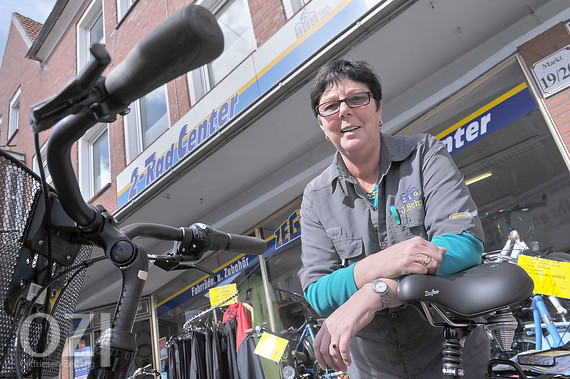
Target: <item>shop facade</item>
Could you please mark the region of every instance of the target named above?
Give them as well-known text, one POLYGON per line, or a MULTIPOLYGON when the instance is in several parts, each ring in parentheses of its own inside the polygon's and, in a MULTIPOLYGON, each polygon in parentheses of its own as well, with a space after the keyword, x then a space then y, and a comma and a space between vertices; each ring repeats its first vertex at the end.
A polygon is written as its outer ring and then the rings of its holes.
MULTIPOLYGON (((431 94, 423 99, 402 100, 406 94, 384 100, 385 120, 383 132, 393 134, 431 133, 444 142, 466 180, 482 216, 486 237, 486 251, 501 249, 507 240, 509 228, 517 228, 532 250, 543 252, 569 252, 570 238, 566 232, 570 221, 570 185, 568 135, 564 136, 564 114, 568 109, 566 84, 558 83, 559 90, 547 94, 544 87, 558 69, 563 77, 570 64, 563 56, 570 41, 565 15, 557 14, 561 22, 550 19, 551 27, 544 24, 526 31, 527 35, 514 35, 512 45, 488 53, 471 70, 459 71, 438 85, 426 78, 426 88, 415 85, 413 90, 431 94), (397 109, 415 100, 415 108, 398 113, 397 109), (551 72, 540 67, 554 61, 551 72)), ((331 162, 333 151, 324 141, 316 140, 313 132, 302 132, 296 137, 309 140, 309 151, 299 154, 294 143, 286 153, 292 158, 274 171, 293 170, 279 179, 271 175, 250 185, 254 196, 243 194, 236 201, 245 200, 241 208, 225 203, 230 209, 220 217, 211 217, 212 225, 233 229, 240 215, 244 221, 261 208, 266 217, 247 228, 242 223, 240 232, 264 238, 269 244, 261 262, 258 256, 221 254, 200 263, 215 274, 217 281, 210 275, 194 271, 187 272, 154 292, 150 298, 154 308, 153 327, 155 351, 159 352, 170 339, 185 334, 184 326, 191 328, 203 322, 222 319, 224 308, 213 310, 208 296, 209 290, 219 285, 236 284, 239 300, 254 306, 254 323, 277 331, 300 325, 306 317, 315 316, 300 297, 302 290, 296 275, 300 265, 300 206, 303 185, 331 162), (256 186, 264 188, 263 192, 255 191, 256 186)), ((251 107, 268 100, 273 106, 247 125, 241 135, 247 135, 247 130, 265 127, 277 136, 275 129, 284 123, 271 121, 294 113, 297 106, 307 106, 310 83, 305 79, 291 89, 279 104, 269 101, 265 92, 241 110, 242 93, 229 97, 218 109, 226 107, 237 120, 251 107)), ((348 47, 336 46, 339 52, 324 54, 323 59, 343 55, 374 62, 382 78, 382 56, 368 52, 385 29, 381 28, 348 47)), ((364 25, 366 17, 380 23, 397 10, 391 9, 381 16, 382 3, 369 8, 357 17, 364 25)), ((189 127, 177 135, 178 147, 186 145, 188 150, 194 140, 189 127)), ((314 128, 318 136, 320 131, 311 115, 303 109, 302 128, 314 128)), ((398 212, 402 213, 414 206, 413 187, 398 212)), ((155 367, 167 368, 166 355, 155 354, 155 367)), ((293 80, 286 76, 272 83, 276 92, 282 81, 293 80)), ((264 362, 268 374, 274 370, 273 362, 264 362)), ((132 217, 128 210, 119 210, 118 216, 132 217)), ((401 12, 398 17, 404 17, 416 4, 401 12)), ((215 112, 211 109, 203 120, 210 119, 215 112)), ((331 14, 327 24, 338 20, 331 14)), ((270 138, 264 144, 280 143, 270 138)), ((218 136, 213 132, 205 141, 218 136)), ((128 167, 125 176, 133 177, 128 167)), ((254 148, 244 142, 244 149, 254 148)), ((301 69, 293 64, 292 69, 301 69)))
MULTIPOLYGON (((221 321, 226 308, 211 305, 210 290, 235 283, 238 300, 251 306, 255 324, 277 331, 301 324, 307 317, 316 316, 303 300, 297 273, 300 267, 300 206, 304 186, 331 163, 335 148, 325 139, 308 105, 312 79, 321 64, 339 55, 368 61, 380 75, 384 89, 382 132, 397 135, 429 133, 442 140, 465 178, 482 217, 488 252, 503 248, 510 228, 518 229, 530 248, 538 252, 570 252, 570 96, 570 8, 565 1, 509 1, 499 10, 495 1, 436 1, 312 0, 293 13, 290 2, 281 2, 291 16, 265 43, 247 53, 236 68, 227 72, 221 67, 210 67, 210 72, 195 70, 184 78, 193 107, 170 123, 151 144, 127 147, 126 164, 113 181, 117 202, 115 217, 121 226, 143 221, 186 226, 199 221, 221 230, 264 238, 268 247, 264 255, 216 253, 197 263, 205 270, 165 271, 153 265, 135 325, 139 347, 135 363, 139 367, 148 363, 163 371, 168 368, 168 343, 201 323, 221 321), (223 77, 212 87, 203 79, 214 72, 223 77)), ((120 276, 112 266, 91 271, 84 285, 68 347, 67 370, 61 370, 64 377, 82 377, 81 359, 110 319, 120 286, 120 276)), ((173 248, 170 242, 140 241, 148 252, 163 253, 173 248)), ((253 14, 252 2, 236 0, 224 2, 200 2, 214 9, 235 3, 253 14)), ((415 206, 414 189, 410 188, 398 210, 402 215, 415 206)), ((256 45, 250 31, 256 26, 244 23, 241 40, 256 45)), ((275 377, 276 364, 261 360, 267 377, 275 377)))

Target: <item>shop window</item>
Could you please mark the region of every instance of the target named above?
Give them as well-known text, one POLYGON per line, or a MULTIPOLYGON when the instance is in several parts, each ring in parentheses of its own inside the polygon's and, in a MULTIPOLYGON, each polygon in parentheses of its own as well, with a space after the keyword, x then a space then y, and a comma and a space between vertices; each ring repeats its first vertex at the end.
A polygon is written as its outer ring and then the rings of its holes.
POLYGON ((102 6, 102 0, 94 0, 89 6, 87 10, 77 25, 77 68, 79 72, 82 69, 90 59, 90 46, 95 43, 104 43, 104 22, 102 6))
POLYGON ((188 74, 191 100, 193 104, 199 100, 236 67, 255 49, 255 38, 248 5, 247 0, 229 0, 225 1, 202 1, 200 4, 210 9, 215 16, 222 30, 224 37, 224 50, 220 56, 210 63, 192 71, 188 74))
POLYGON ((130 111, 125 117, 125 136, 128 161, 130 162, 153 142, 165 131, 169 128, 170 124, 168 113, 166 90, 166 85, 163 85, 141 98, 137 100, 130 105, 130 111))
POLYGON ((10 140, 15 134, 19 128, 20 106, 20 96, 21 90, 19 87, 18 89, 10 101, 9 119, 8 132, 8 140, 10 140))
POLYGON ((511 63, 499 67, 484 80, 467 87, 462 93, 457 94, 420 122, 410 133, 429 132, 442 140, 465 178, 482 218, 486 241, 485 251, 500 250, 506 242, 509 229, 507 222, 522 235, 523 240, 540 254, 550 251, 570 251, 570 236, 567 232, 570 226, 570 174, 552 134, 527 85, 524 74, 514 58, 511 63), (510 220, 506 219, 509 212, 496 213, 500 210, 507 211, 517 207, 528 207, 527 211, 510 213, 510 220))
MULTIPOLYGON (((67 354, 62 357, 64 363, 61 369, 61 376, 78 379, 85 378, 91 365, 91 360, 95 344, 102 332, 110 327, 116 309, 115 305, 97 308, 89 311, 78 311, 72 315, 71 329, 67 346, 67 354)), ((126 376, 131 377, 137 369, 149 365, 154 366, 152 358, 153 349, 152 348, 151 327, 149 309, 149 298, 142 298, 136 314, 136 320, 131 331, 135 336, 136 352, 126 376)))
POLYGON ((283 0, 283 7, 285 11, 286 18, 288 19, 290 18, 302 8, 305 4, 309 3, 310 0, 283 0))
POLYGON ((111 181, 108 131, 105 123, 93 128, 81 139, 79 144, 80 166, 79 177, 80 185, 84 198, 89 199, 92 197, 111 181))
MULTIPOLYGON (((189 328, 211 325, 210 323, 223 320, 227 307, 212 307, 208 291, 217 287, 235 284, 237 291, 236 295, 238 300, 251 306, 254 321, 252 326, 259 325, 279 332, 290 327, 299 327, 308 317, 319 317, 303 298, 301 285, 296 273, 300 268, 300 198, 277 212, 258 226, 250 235, 257 235, 266 240, 268 246, 261 265, 258 256, 223 252, 209 256, 198 264, 205 270, 212 272, 214 276, 199 270, 190 270, 154 295, 158 326, 158 340, 168 341, 173 337, 185 336, 189 328)), ((261 364, 267 377, 278 377, 276 364, 263 358, 261 364)), ((161 364, 162 369, 169 364, 165 358, 161 364)))

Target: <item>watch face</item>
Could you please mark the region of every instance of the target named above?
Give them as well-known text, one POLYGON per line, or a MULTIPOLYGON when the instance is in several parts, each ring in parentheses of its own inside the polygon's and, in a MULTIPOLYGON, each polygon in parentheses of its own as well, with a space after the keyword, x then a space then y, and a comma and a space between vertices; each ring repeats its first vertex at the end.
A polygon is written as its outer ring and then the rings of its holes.
POLYGON ((387 291, 387 285, 384 281, 378 280, 379 281, 375 281, 374 284, 373 288, 375 292, 379 293, 383 293, 387 291))

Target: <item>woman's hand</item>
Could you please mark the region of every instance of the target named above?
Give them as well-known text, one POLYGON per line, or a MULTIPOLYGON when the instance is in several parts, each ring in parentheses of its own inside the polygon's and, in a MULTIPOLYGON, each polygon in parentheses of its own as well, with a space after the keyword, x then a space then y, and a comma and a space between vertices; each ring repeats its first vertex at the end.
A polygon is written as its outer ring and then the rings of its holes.
MULTIPOLYGON (((319 364, 324 370, 327 365, 335 371, 342 371, 346 372, 347 366, 351 364, 350 353, 350 341, 356 334, 359 331, 371 322, 376 312, 382 308, 382 302, 380 296, 372 290, 372 284, 366 284, 351 297, 325 320, 315 338, 314 347, 316 358, 319 364)), ((395 307, 401 305, 397 297, 397 290, 398 284, 396 280, 388 279, 384 279, 390 288, 390 307, 395 307)))
POLYGON ((404 275, 415 274, 428 274, 435 275, 438 271, 446 249, 438 246, 420 237, 413 237, 369 256, 360 261, 355 265, 354 272, 355 279, 358 289, 368 281, 378 278, 396 278, 404 275))

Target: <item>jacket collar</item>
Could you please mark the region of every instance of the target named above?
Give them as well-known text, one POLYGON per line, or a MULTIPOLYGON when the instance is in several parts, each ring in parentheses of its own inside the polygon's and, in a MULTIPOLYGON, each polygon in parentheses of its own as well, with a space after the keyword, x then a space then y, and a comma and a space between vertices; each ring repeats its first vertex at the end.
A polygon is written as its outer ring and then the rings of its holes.
MULTIPOLYGON (((412 152, 416 148, 416 144, 409 140, 400 136, 393 136, 380 132, 381 143, 380 170, 382 180, 388 172, 393 162, 400 162, 406 159, 412 152)), ((332 164, 327 174, 328 175, 327 182, 331 183, 332 193, 339 184, 346 194, 347 190, 347 183, 351 183, 356 184, 356 180, 348 170, 345 165, 339 152, 337 151, 334 156, 332 164)))

